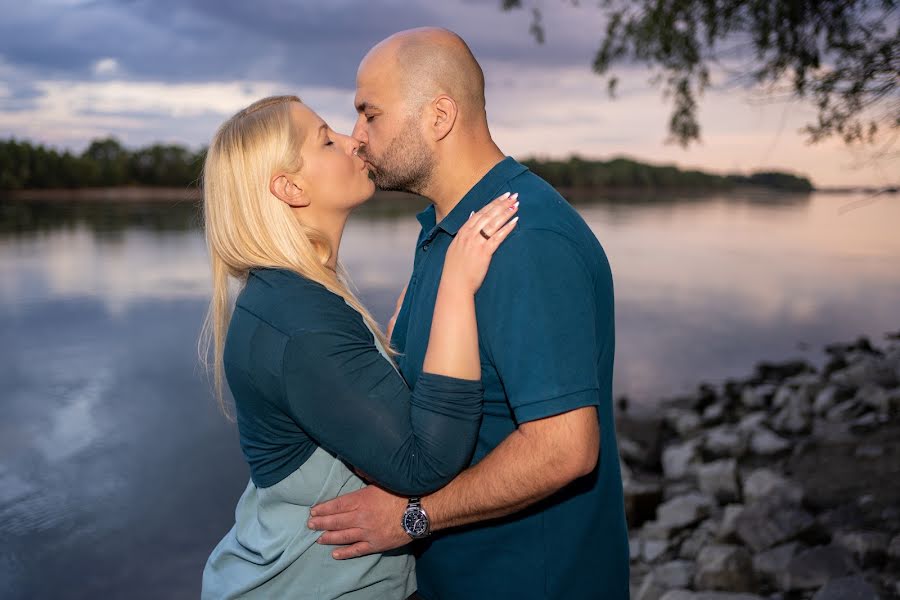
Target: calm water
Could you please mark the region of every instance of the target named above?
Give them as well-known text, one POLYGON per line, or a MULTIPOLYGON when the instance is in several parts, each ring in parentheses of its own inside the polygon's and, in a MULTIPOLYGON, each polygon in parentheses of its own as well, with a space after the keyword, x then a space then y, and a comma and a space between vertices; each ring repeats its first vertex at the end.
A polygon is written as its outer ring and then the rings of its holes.
MULTIPOLYGON (((234 427, 219 416, 197 363, 195 347, 208 289, 205 252, 192 207, 165 204, 148 207, 95 205, 27 206, 0 203, 0 458, 0 598, 190 598, 198 596, 200 571, 211 548, 231 525, 234 505, 247 480, 234 427)), ((722 197, 665 202, 590 202, 578 208, 607 250, 616 281, 618 342, 615 389, 648 409, 660 398, 691 390, 698 382, 747 375, 758 360, 803 357, 819 361, 821 345, 866 334, 876 338, 900 327, 900 197, 884 197, 868 203, 855 196, 817 195, 795 198, 722 197)), ((383 323, 409 274, 418 225, 412 214, 417 205, 384 207, 357 215, 347 227, 342 254, 365 301, 383 323)))

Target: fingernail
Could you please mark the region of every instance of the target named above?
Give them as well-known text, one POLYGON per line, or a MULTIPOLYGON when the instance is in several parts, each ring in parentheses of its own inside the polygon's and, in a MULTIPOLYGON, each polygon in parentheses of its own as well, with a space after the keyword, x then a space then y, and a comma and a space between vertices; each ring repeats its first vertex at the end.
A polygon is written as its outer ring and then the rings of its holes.
POLYGON ((311 520, 310 519, 307 523, 307 527, 310 529, 314 529, 313 524, 311 520))
POLYGON ((516 193, 512 194, 511 199, 513 198, 517 198, 519 194, 517 191, 516 193))
POLYGON ((470 218, 475 214, 473 210, 470 214, 470 218))
POLYGON ((519 204, 520 204, 519 201, 517 201, 510 207, 510 211, 511 210, 518 208, 519 204))
POLYGON ((500 197, 506 197, 510 196, 511 192, 507 192, 505 193, 500 197))
POLYGON ((517 222, 519 219, 519 217, 517 216, 512 219, 512 222, 517 222))

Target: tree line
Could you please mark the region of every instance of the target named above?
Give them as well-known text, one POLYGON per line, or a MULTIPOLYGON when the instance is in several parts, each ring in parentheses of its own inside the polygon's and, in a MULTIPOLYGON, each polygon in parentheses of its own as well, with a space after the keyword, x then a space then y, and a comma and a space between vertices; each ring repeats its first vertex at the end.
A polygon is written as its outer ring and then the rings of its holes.
MULTIPOLYGON (((0 142, 0 190, 41 189, 128 186, 155 186, 176 187, 196 185, 201 173, 205 148, 194 152, 182 146, 157 144, 130 151, 114 138, 95 139, 80 155, 12 139, 0 142)), ((639 189, 726 190, 741 186, 755 186, 793 192, 808 192, 814 188, 808 178, 780 172, 760 172, 749 175, 718 175, 695 170, 683 170, 673 166, 652 165, 624 158, 601 161, 573 156, 564 160, 527 159, 522 162, 555 187, 593 189, 639 189)))

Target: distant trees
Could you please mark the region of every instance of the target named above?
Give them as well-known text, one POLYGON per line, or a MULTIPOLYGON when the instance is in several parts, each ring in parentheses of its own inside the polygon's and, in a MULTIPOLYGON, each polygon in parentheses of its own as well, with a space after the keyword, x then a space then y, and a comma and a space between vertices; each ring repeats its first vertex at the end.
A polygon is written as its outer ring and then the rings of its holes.
POLYGON ((814 189, 809 179, 788 173, 774 172, 762 172, 749 175, 717 175, 694 170, 682 170, 674 166, 665 165, 657 166, 622 158, 606 161, 586 160, 575 155, 566 160, 545 160, 529 159, 522 162, 554 186, 562 188, 645 189, 726 190, 741 186, 753 186, 792 192, 808 192, 814 189))
POLYGON ((26 142, 14 140, 0 141, 0 189, 13 190, 17 189, 103 187, 135 185, 150 186, 183 186, 193 183, 200 175, 205 149, 195 153, 182 146, 158 144, 133 151, 126 148, 113 137, 93 141, 83 153, 76 155, 68 151, 62 152, 26 142))
MULTIPOLYGON (((16 140, 0 141, 0 190, 128 186, 187 186, 196 182, 200 176, 205 149, 194 153, 183 146, 158 144, 130 151, 112 137, 93 141, 83 153, 75 155, 16 140)), ((564 160, 527 159, 522 162, 554 186, 562 188, 724 190, 739 186, 751 185, 787 191, 809 191, 814 188, 808 179, 786 173, 770 172, 747 175, 719 175, 693 170, 684 170, 668 165, 652 165, 624 158, 616 158, 608 161, 588 160, 576 155, 564 160)))

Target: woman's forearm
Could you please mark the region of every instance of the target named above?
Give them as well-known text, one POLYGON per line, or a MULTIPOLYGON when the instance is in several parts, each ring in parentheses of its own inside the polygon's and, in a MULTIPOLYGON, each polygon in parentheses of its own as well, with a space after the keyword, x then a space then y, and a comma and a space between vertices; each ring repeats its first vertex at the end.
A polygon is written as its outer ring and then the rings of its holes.
POLYGON ((449 284, 442 279, 437 295, 428 345, 423 365, 423 371, 462 379, 477 380, 481 379, 479 347, 474 295, 470 292, 464 291, 458 286, 449 284))

